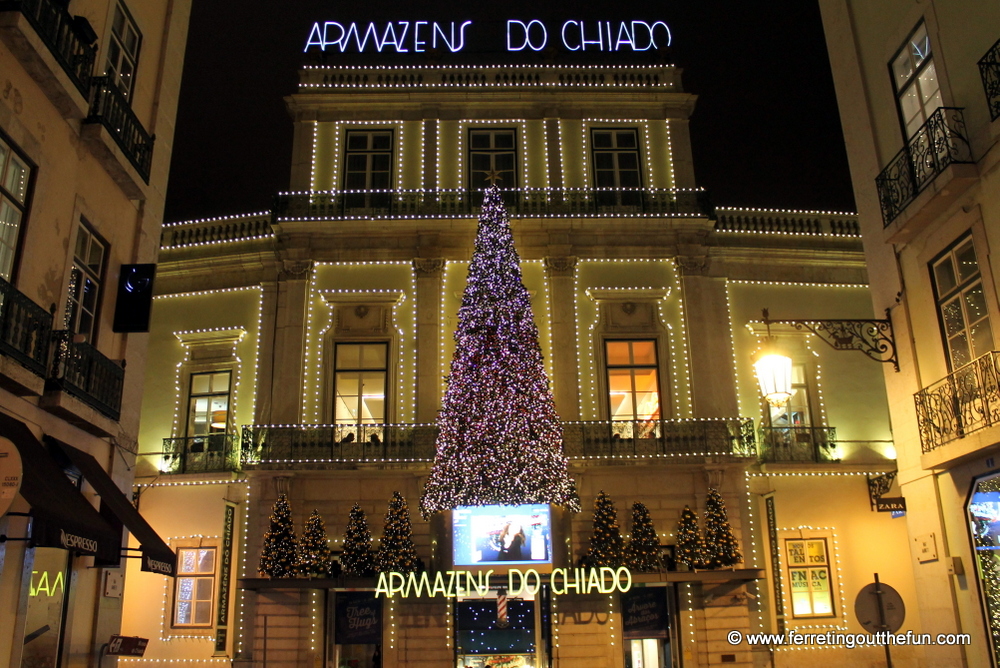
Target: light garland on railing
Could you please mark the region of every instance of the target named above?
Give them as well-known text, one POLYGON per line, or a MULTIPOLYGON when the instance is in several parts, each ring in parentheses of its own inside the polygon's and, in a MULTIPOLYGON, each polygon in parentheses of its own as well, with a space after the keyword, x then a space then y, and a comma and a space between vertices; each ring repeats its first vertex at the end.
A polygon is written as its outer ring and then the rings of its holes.
POLYGON ((250 218, 261 218, 265 217, 270 218, 271 212, 266 210, 253 213, 237 214, 225 216, 213 217, 172 222, 163 224, 162 228, 166 229, 185 226, 195 226, 210 223, 229 221, 233 221, 250 218))

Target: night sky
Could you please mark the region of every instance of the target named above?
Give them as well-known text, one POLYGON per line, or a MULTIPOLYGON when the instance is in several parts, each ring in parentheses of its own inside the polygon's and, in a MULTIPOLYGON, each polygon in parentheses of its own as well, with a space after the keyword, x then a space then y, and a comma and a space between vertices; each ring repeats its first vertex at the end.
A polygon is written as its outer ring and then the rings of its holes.
MULTIPOLYGON (((699 96, 691 122, 696 177, 717 205, 854 211, 854 201, 819 11, 815 0, 772 0, 660 2, 630 1, 626 14, 621 3, 593 4, 582 10, 579 1, 507 2, 494 5, 373 0, 345 5, 327 0, 248 0, 241 2, 194 2, 182 85, 165 218, 172 221, 266 210, 274 193, 288 189, 293 128, 282 99, 296 90, 298 66, 315 61, 301 53, 313 21, 361 22, 399 20, 475 21, 478 30, 500 35, 506 19, 541 19, 558 25, 567 20, 662 20, 669 24, 674 40, 666 60, 683 68, 684 89, 699 96)), ((441 63, 499 60, 470 43, 465 52, 448 55, 441 63)), ((409 53, 404 63, 417 65, 423 56, 409 53)), ((339 53, 330 56, 328 63, 346 62, 339 53)), ((366 54, 365 63, 386 63, 366 54)), ((561 52, 556 63, 571 61, 561 52)))

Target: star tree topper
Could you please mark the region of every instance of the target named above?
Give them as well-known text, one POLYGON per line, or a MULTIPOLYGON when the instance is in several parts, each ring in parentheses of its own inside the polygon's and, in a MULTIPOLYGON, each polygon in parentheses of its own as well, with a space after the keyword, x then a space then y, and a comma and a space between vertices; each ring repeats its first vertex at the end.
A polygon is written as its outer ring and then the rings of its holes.
POLYGON ((462 506, 550 503, 579 511, 579 502, 562 448, 562 429, 544 368, 528 292, 524 286, 506 209, 496 185, 486 191, 455 337, 456 344, 447 389, 437 421, 439 430, 436 457, 419 505, 422 516, 462 506))

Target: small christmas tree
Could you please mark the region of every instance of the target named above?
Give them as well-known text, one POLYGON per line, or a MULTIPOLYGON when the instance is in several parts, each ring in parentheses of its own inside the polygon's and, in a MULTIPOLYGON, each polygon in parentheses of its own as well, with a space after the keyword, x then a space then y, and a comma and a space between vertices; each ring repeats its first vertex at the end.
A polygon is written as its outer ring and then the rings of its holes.
POLYGON ((418 561, 415 548, 412 539, 412 530, 408 507, 404 497, 398 492, 394 492, 393 496, 389 503, 381 544, 376 556, 376 567, 379 572, 398 572, 403 573, 414 572, 418 570, 418 561))
POLYGON ((662 562, 660 554, 659 539, 654 527, 648 510, 644 504, 636 502, 632 508, 632 522, 629 542, 626 551, 626 564, 630 569, 640 572, 650 572, 658 570, 662 562))
POLYGON ((582 565, 590 567, 618 567, 623 565, 625 556, 624 540, 619 529, 616 510, 613 502, 609 496, 601 491, 595 501, 595 506, 593 524, 593 531, 590 541, 590 547, 588 552, 581 561, 582 565))
POLYGON ((273 507, 270 519, 270 527, 263 537, 263 542, 258 571, 271 578, 286 578, 294 576, 297 559, 297 543, 291 513, 291 509, 286 495, 282 493, 278 497, 273 507))
POLYGON ((718 490, 710 488, 706 499, 705 520, 705 562, 707 567, 712 568, 729 567, 741 562, 743 558, 739 548, 738 542, 728 521, 727 514, 724 502, 718 490))
POLYGON ((350 513, 348 524, 346 528, 343 553, 341 559, 341 564, 345 574, 357 576, 371 576, 375 571, 372 549, 372 539, 367 523, 366 515, 359 505, 355 504, 350 513))
POLYGON ((458 507, 497 504, 552 503, 578 512, 579 502, 563 451, 563 432, 543 363, 529 292, 525 288, 506 210, 499 190, 494 186, 486 192, 454 339, 456 343, 447 388, 437 420, 436 456, 419 504, 422 516, 458 507))
POLYGON ((675 562, 684 564, 691 568, 699 568, 704 567, 704 541, 700 529, 697 514, 689 506, 685 506, 680 519, 677 530, 675 548, 675 562))
POLYGON ((318 511, 314 509, 306 523, 302 537, 299 543, 299 550, 296 571, 299 575, 309 577, 329 577, 339 574, 340 568, 332 557, 324 522, 318 511))

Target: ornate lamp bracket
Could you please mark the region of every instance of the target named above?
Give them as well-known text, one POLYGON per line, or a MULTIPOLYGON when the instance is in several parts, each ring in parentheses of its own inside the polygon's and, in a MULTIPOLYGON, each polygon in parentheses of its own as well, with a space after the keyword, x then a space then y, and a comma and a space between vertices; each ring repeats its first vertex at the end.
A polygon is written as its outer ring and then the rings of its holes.
POLYGON ((867 476, 868 485, 871 508, 875 510, 877 502, 883 495, 889 491, 896 476, 896 472, 889 472, 875 477, 867 476))
POLYGON ((767 309, 764 309, 764 325, 787 324, 799 330, 807 330, 814 334, 829 346, 837 350, 856 350, 876 361, 892 364, 896 372, 900 372, 898 358, 889 308, 885 310, 886 319, 848 320, 844 319, 822 320, 769 320, 767 309))

